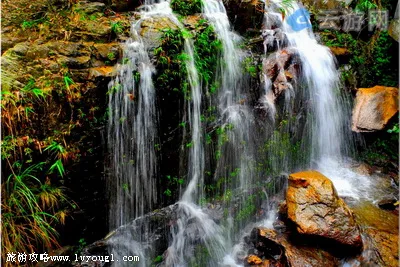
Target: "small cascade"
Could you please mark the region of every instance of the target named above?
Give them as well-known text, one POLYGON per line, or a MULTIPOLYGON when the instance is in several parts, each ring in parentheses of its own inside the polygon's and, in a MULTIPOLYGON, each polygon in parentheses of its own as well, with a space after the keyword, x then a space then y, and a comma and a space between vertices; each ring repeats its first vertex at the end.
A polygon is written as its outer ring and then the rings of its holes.
MULTIPOLYGON (((136 24, 132 25, 131 32, 132 37, 124 45, 124 57, 128 61, 120 65, 119 75, 109 84, 109 112, 108 141, 109 151, 112 156, 109 183, 110 199, 111 199, 109 219, 109 228, 114 229, 151 210, 157 199, 156 190, 156 172, 157 168, 155 146, 157 135, 157 113, 155 105, 155 92, 152 77, 155 70, 149 58, 147 45, 136 31, 140 27, 141 19, 136 24)), ((146 17, 149 13, 143 11, 142 16, 146 17)))

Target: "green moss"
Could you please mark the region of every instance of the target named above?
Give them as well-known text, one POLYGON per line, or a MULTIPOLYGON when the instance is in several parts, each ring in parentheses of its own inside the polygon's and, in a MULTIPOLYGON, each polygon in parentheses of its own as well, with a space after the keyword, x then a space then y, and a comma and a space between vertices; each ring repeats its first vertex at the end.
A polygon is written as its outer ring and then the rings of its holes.
POLYGON ((244 71, 250 75, 253 78, 257 77, 258 71, 257 65, 256 65, 251 57, 247 57, 243 62, 244 71))
POLYGON ((187 99, 190 96, 189 89, 189 84, 187 78, 186 62, 189 56, 183 52, 184 36, 187 32, 177 29, 165 29, 161 38, 162 44, 154 50, 154 54, 157 60, 158 76, 156 77, 159 88, 164 88, 178 92, 182 92, 187 99))
POLYGON ((389 35, 387 31, 378 31, 371 35, 365 35, 350 33, 345 33, 333 30, 326 30, 320 33, 322 42, 329 47, 341 47, 349 49, 350 58, 349 62, 351 66, 352 72, 357 74, 351 79, 358 82, 355 86, 359 87, 370 87, 375 85, 394 86, 398 86, 398 63, 396 59, 398 52, 395 42, 389 35))
POLYGON ((239 211, 236 216, 236 220, 240 221, 241 222, 251 217, 255 214, 256 210, 257 210, 255 205, 256 201, 256 195, 250 195, 245 201, 241 207, 239 211))
POLYGON ((215 74, 217 69, 218 63, 219 58, 222 51, 222 45, 221 41, 217 39, 214 29, 210 24, 209 26, 205 20, 200 20, 196 26, 197 30, 197 34, 195 37, 194 47, 195 53, 195 64, 201 79, 207 88, 209 93, 213 94, 218 90, 219 84, 215 79, 215 74))
POLYGON ((197 30, 194 36, 186 30, 178 29, 169 29, 163 30, 163 34, 161 38, 162 42, 161 46, 157 47, 154 51, 157 62, 158 73, 157 80, 160 88, 164 88, 183 93, 186 98, 190 99, 190 93, 189 84, 187 78, 186 62, 191 58, 183 51, 184 42, 185 38, 194 38, 194 54, 196 67, 203 85, 207 88, 210 93, 215 93, 219 85, 215 79, 215 75, 218 63, 219 54, 222 50, 222 45, 220 41, 216 39, 215 31, 212 26, 208 25, 205 20, 200 20, 197 26, 197 30))
POLYGON ((203 3, 202 0, 172 0, 170 4, 171 7, 173 11, 180 14, 181 15, 186 16, 191 15, 202 12, 203 3))

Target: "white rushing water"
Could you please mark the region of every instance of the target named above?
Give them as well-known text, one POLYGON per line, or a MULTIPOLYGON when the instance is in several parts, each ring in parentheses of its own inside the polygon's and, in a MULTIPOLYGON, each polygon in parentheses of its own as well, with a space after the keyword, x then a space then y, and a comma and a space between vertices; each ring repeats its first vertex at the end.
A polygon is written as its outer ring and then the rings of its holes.
MULTIPOLYGON (((371 183, 368 178, 349 169, 346 160, 353 150, 353 143, 348 121, 350 117, 349 105, 341 95, 340 90, 339 73, 336 67, 334 57, 329 48, 319 44, 312 31, 307 12, 301 5, 294 2, 287 6, 278 1, 273 1, 265 16, 264 24, 267 28, 263 31, 269 31, 268 27, 279 26, 287 38, 287 47, 281 49, 293 49, 299 57, 301 62, 301 81, 305 87, 303 99, 310 102, 311 114, 306 127, 311 125, 311 129, 305 129, 311 141, 311 156, 310 167, 315 168, 320 171, 332 180, 339 194, 343 196, 349 196, 356 199, 367 197, 371 187, 371 183), (286 11, 283 21, 279 9, 283 7, 286 11)), ((293 90, 299 91, 299 87, 293 90)))
MULTIPOLYGON (((111 230, 120 226, 152 209, 153 205, 157 201, 156 190, 156 159, 155 146, 157 135, 157 114, 155 104, 155 92, 152 77, 155 70, 148 56, 148 47, 137 32, 141 20, 132 26, 131 33, 132 37, 124 45, 124 57, 128 61, 119 66, 119 75, 109 84, 109 110, 108 145, 111 156, 111 170, 109 182, 109 188, 111 201, 109 218, 111 230)), ((143 13, 144 18, 147 13, 143 13)))

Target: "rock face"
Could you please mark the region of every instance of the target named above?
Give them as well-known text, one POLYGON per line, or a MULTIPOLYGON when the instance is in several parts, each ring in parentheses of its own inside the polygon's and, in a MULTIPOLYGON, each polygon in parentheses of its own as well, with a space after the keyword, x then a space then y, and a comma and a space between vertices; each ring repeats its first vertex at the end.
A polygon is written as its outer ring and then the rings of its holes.
POLYGON ((337 259, 327 252, 317 247, 312 247, 300 244, 295 244, 291 242, 289 236, 286 234, 280 234, 274 230, 261 227, 258 227, 253 229, 250 236, 250 240, 253 244, 258 255, 250 255, 246 258, 247 266, 290 266, 295 267, 299 266, 332 267, 337 266, 337 259), (264 264, 268 261, 268 265, 264 264))
MULTIPOLYGON (((366 230, 366 234, 368 235, 369 241, 370 249, 373 250, 376 256, 374 257, 367 257, 374 259, 376 266, 383 266, 394 267, 399 266, 398 243, 398 234, 389 233, 389 232, 380 231, 376 229, 371 228, 366 230)), ((371 261, 371 259, 368 260, 371 261)))
POLYGON ((272 90, 274 94, 274 100, 281 96, 284 92, 292 88, 292 83, 295 79, 298 74, 299 70, 299 65, 297 61, 297 56, 294 51, 288 49, 284 49, 271 54, 268 58, 263 60, 262 65, 262 73, 260 78, 263 83, 267 78, 271 82, 272 90))
POLYGON ((320 173, 316 171, 306 171, 289 175, 289 184, 286 196, 287 208, 287 217, 296 225, 298 233, 322 237, 335 241, 341 244, 357 248, 362 246, 361 236, 352 213, 342 199, 338 197, 337 193, 331 181, 320 173))
POLYGON ((352 116, 352 130, 356 132, 371 132, 384 129, 389 121, 398 111, 398 88, 380 86, 376 86, 371 88, 360 88, 357 92, 355 104, 352 116))
POLYGON ((161 16, 159 17, 153 17, 144 19, 141 24, 141 28, 139 34, 146 39, 146 43, 147 41, 152 47, 156 47, 160 45, 161 43, 161 38, 163 33, 162 30, 167 29, 178 29, 178 27, 170 18, 161 16))

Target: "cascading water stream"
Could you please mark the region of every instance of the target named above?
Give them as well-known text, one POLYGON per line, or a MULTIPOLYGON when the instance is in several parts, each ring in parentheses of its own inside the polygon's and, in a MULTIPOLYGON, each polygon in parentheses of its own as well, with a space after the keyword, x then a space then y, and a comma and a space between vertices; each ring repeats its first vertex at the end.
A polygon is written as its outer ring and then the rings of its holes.
POLYGON ((307 115, 306 127, 304 136, 308 141, 311 151, 309 167, 315 168, 330 177, 341 195, 350 196, 354 198, 365 197, 371 183, 366 177, 356 174, 344 166, 347 159, 353 152, 354 143, 349 126, 350 110, 349 103, 342 96, 340 90, 339 72, 336 68, 334 57, 328 48, 318 43, 312 31, 308 13, 302 6, 294 2, 289 7, 285 7, 280 1, 273 1, 265 16, 264 25, 266 29, 279 26, 287 39, 287 47, 282 47, 280 51, 288 48, 294 50, 301 62, 301 76, 298 84, 294 89, 297 98, 302 97, 304 101, 310 103, 311 114, 307 115), (282 8, 286 10, 285 19, 279 14, 282 8), (303 96, 298 92, 303 91, 303 96), (301 91, 299 86, 303 87, 301 91))
POLYGON ((128 59, 127 63, 120 66, 119 74, 115 80, 109 84, 109 110, 108 143, 111 159, 111 177, 108 182, 111 194, 110 215, 110 228, 114 229, 151 210, 156 200, 156 155, 154 146, 157 136, 157 114, 155 104, 155 92, 152 78, 154 67, 149 59, 147 45, 136 31, 142 21, 140 20, 132 26, 131 33, 133 37, 124 44, 124 58, 128 59))

